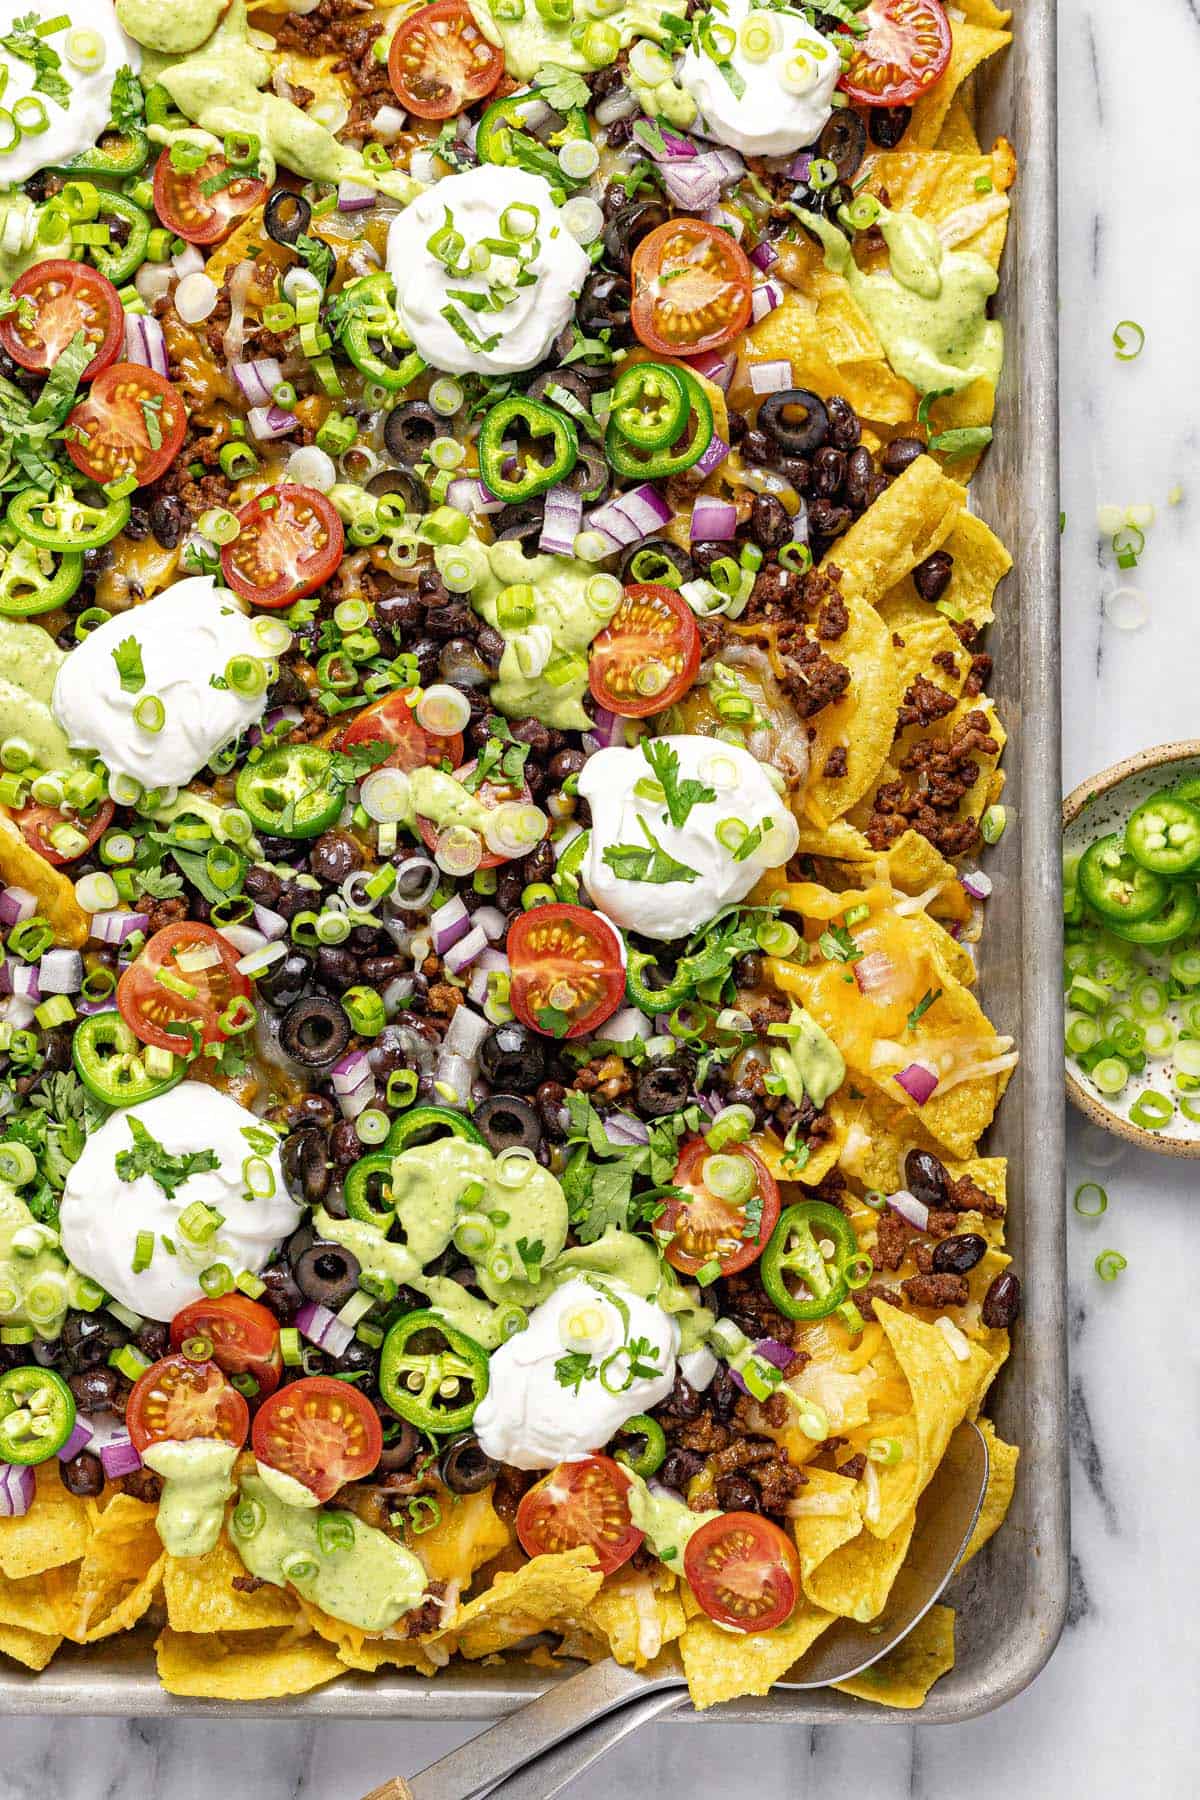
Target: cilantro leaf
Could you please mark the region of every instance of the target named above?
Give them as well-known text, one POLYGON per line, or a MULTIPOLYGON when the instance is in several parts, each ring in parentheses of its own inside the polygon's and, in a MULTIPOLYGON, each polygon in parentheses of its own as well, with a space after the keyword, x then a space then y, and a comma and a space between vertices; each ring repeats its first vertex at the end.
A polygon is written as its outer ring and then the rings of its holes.
POLYGON ((303 233, 297 239, 293 247, 304 265, 315 278, 320 281, 323 288, 328 286, 333 272, 335 259, 332 248, 320 239, 303 233))
MULTIPOLYGON (((13 56, 31 66, 35 71, 33 87, 64 108, 68 106, 71 94, 70 85, 62 74, 61 56, 38 31, 42 22, 37 13, 32 12, 14 19, 11 31, 0 39, 0 45, 13 56)), ((69 23, 64 17, 59 25, 69 23)))
POLYGON ((135 1115, 127 1114, 126 1119, 133 1141, 133 1147, 117 1153, 114 1164, 116 1174, 123 1182, 132 1182, 143 1175, 149 1175, 169 1198, 174 1198, 178 1188, 194 1174, 218 1169, 221 1161, 214 1150, 210 1149, 176 1155, 170 1154, 135 1115))
POLYGON ((123 691, 133 693, 139 692, 145 684, 145 675, 140 642, 132 635, 119 643, 111 652, 123 691))
POLYGON ((110 117, 112 126, 117 130, 126 133, 142 129, 145 121, 145 96, 140 82, 130 66, 125 65, 118 69, 114 77, 110 103, 110 117))
POLYGON ((542 93, 548 105, 560 113, 587 106, 590 98, 590 91, 585 81, 574 71, 553 62, 547 62, 538 69, 534 77, 534 84, 542 93))
POLYGON ((660 885, 679 881, 689 883, 699 879, 699 872, 671 856, 652 834, 644 819, 639 814, 638 824, 650 847, 646 849, 630 845, 611 845, 603 851, 603 860, 619 879, 644 882, 660 885))
POLYGON ((516 1248, 530 1279, 536 1280, 540 1272, 540 1267, 545 1255, 545 1244, 541 1239, 528 1240, 523 1237, 516 1240, 516 1248))
POLYGON ((818 948, 822 956, 829 960, 845 963, 854 963, 864 955, 845 925, 837 925, 824 930, 818 939, 818 948))
POLYGON ((158 863, 145 868, 137 868, 137 882, 142 895, 148 896, 152 899, 166 899, 180 896, 183 891, 182 880, 178 874, 168 872, 158 863))
POLYGON ((537 1010, 536 1017, 539 1028, 549 1035, 557 1039, 564 1038, 573 1021, 572 1015, 554 1006, 547 1006, 537 1010))
POLYGON ((37 1222, 56 1227, 61 1194, 67 1175, 83 1150, 86 1139, 108 1116, 108 1110, 89 1094, 72 1070, 48 1075, 24 1103, 12 1111, 4 1120, 3 1139, 22 1144, 35 1156, 38 1175, 22 1186, 21 1197, 37 1222))
POLYGON ((940 987, 935 990, 927 990, 917 1004, 908 1015, 907 1022, 907 1027, 910 1031, 914 1030, 922 1017, 935 1003, 941 996, 943 991, 940 987))
POLYGON ((642 739, 641 746, 643 753, 663 791, 671 824, 682 829, 694 807, 699 804, 711 804, 717 800, 716 790, 690 778, 679 780, 679 755, 668 739, 642 739))
POLYGON ((578 1394, 584 1381, 594 1379, 598 1368, 586 1352, 571 1352, 559 1358, 555 1364, 555 1376, 560 1385, 571 1389, 578 1394))

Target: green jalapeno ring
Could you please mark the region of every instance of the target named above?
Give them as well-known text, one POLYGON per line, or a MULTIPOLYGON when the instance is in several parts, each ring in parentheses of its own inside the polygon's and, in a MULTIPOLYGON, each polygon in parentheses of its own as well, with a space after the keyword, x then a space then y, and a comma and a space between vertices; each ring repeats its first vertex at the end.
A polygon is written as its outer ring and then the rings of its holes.
POLYGON ((375 1226, 386 1235, 395 1215, 389 1200, 392 1160, 392 1153, 380 1150, 361 1157, 349 1167, 344 1180, 343 1193, 348 1215, 353 1218, 375 1226), (378 1203, 375 1197, 377 1183, 382 1189, 378 1203))
POLYGON ((791 1320, 811 1321, 830 1315, 849 1297, 852 1276, 857 1287, 861 1270, 859 1246, 852 1225, 842 1212, 824 1201, 803 1201, 783 1210, 760 1262, 761 1283, 776 1309, 791 1320), (786 1278, 789 1273, 800 1278, 809 1293, 797 1296, 789 1287, 786 1278), (821 1238, 833 1241, 834 1257, 827 1262, 818 1245, 821 1238))
POLYGON ((656 1473, 665 1459, 667 1447, 665 1434, 661 1425, 651 1415, 637 1414, 625 1421, 620 1434, 624 1438, 642 1439, 640 1450, 631 1445, 623 1445, 614 1451, 614 1459, 645 1481, 656 1473))
POLYGON ((488 1354, 483 1347, 431 1309, 406 1314, 391 1325, 381 1351, 379 1378, 380 1395, 391 1410, 423 1431, 449 1435, 467 1429, 489 1386, 488 1354))
POLYGON ((572 419, 528 396, 512 395, 493 406, 484 418, 478 441, 479 471, 486 487, 495 497, 510 502, 526 501, 549 490, 569 476, 578 458, 578 436, 572 419), (549 464, 531 463, 528 458, 514 478, 503 473, 509 454, 503 447, 507 430, 519 420, 533 439, 549 438, 552 454, 549 464))
POLYGON ((447 1107, 429 1105, 414 1108, 406 1112, 393 1123, 384 1146, 385 1152, 394 1157, 408 1148, 431 1141, 434 1137, 453 1136, 470 1143, 485 1144, 484 1136, 467 1116, 447 1107))

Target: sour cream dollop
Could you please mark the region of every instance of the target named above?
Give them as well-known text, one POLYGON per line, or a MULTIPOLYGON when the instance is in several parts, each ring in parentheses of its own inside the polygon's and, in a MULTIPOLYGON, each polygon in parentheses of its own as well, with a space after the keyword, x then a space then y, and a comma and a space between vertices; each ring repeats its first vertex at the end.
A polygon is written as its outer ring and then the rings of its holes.
POLYGON ((396 284, 401 318, 420 354, 435 368, 454 373, 500 374, 530 368, 544 358, 553 340, 569 321, 591 263, 552 199, 549 185, 540 175, 507 166, 486 165, 445 178, 413 201, 393 222, 388 237, 387 264, 396 284), (526 261, 491 251, 491 263, 481 272, 452 273, 434 249, 448 250, 436 236, 447 227, 462 237, 463 249, 451 260, 465 266, 471 250, 485 239, 505 238, 505 224, 522 235, 513 241, 514 252, 537 247, 526 261), (476 311, 449 296, 449 288, 483 294, 513 294, 498 310, 476 311), (464 328, 482 343, 498 339, 490 349, 478 349, 461 334, 464 328), (536 277, 528 285, 514 286, 523 271, 536 277), (442 312, 446 307, 458 318, 459 330, 442 312))
POLYGON ((266 688, 256 696, 241 695, 231 686, 212 686, 214 676, 223 679, 231 658, 247 655, 267 660, 261 641, 235 595, 217 585, 212 575, 185 579, 140 606, 115 616, 87 636, 58 670, 52 707, 72 746, 97 752, 111 771, 135 778, 145 787, 187 784, 221 746, 261 718, 266 706, 266 688), (138 641, 145 682, 136 690, 123 688, 115 654, 129 637, 138 641), (142 727, 134 710, 145 696, 161 699, 165 719, 157 732, 142 727))
POLYGON ((592 901, 618 925, 666 942, 687 936, 701 928, 726 906, 746 898, 764 869, 782 866, 794 852, 799 832, 785 802, 763 767, 744 748, 705 735, 680 735, 658 740, 673 747, 679 759, 679 781, 694 779, 713 792, 715 799, 694 804, 681 828, 672 825, 664 801, 650 797, 654 773, 642 749, 606 748, 590 757, 579 777, 578 790, 591 807, 592 827, 581 875, 592 901), (639 880, 620 874, 604 856, 618 847, 649 851, 648 832, 671 858, 693 872, 692 878, 657 881, 653 867, 639 880), (763 834, 740 861, 737 856, 742 828, 752 835, 761 825, 763 834))
POLYGON ((141 50, 118 26, 110 0, 79 0, 57 11, 53 4, 31 8, 28 0, 0 0, 0 37, 9 37, 17 21, 34 11, 40 24, 69 14, 69 21, 39 41, 59 58, 59 67, 46 72, 66 83, 70 94, 61 100, 34 85, 40 73, 33 63, 8 52, 1 53, 8 75, 2 106, 12 114, 20 101, 28 97, 43 107, 49 123, 44 131, 23 133, 11 150, 0 153, 0 185, 21 183, 37 170, 63 164, 82 151, 91 149, 110 122, 113 81, 120 67, 127 66, 135 73, 141 68, 141 50), (71 56, 89 48, 85 34, 98 40, 103 56, 95 68, 82 69, 71 56))
POLYGON ((678 81, 697 102, 708 137, 750 155, 782 155, 814 142, 833 112, 832 97, 842 67, 836 48, 796 13, 756 9, 746 0, 728 0, 727 11, 711 14, 715 26, 737 34, 727 59, 744 84, 744 93, 736 94, 716 60, 701 46, 687 49, 678 81))
POLYGON ((214 1263, 224 1263, 233 1275, 262 1268, 278 1245, 299 1225, 302 1211, 289 1196, 277 1148, 263 1149, 264 1122, 229 1097, 204 1083, 185 1081, 169 1092, 113 1114, 89 1140, 66 1180, 60 1211, 61 1248, 75 1267, 98 1282, 115 1299, 143 1317, 164 1321, 201 1296, 200 1273, 214 1263), (129 1120, 135 1117, 166 1153, 176 1156, 212 1149, 220 1166, 188 1175, 169 1196, 149 1172, 126 1181, 117 1171, 117 1155, 135 1148, 129 1120), (180 1215, 197 1201, 221 1214, 223 1221, 203 1244, 191 1244, 179 1226, 180 1215), (153 1234, 153 1254, 147 1269, 132 1271, 139 1232, 153 1234), (251 1158, 271 1171, 275 1188, 264 1197, 261 1191, 269 1186, 261 1167, 245 1169, 251 1158), (256 1195, 249 1192, 248 1175, 253 1177, 256 1195))
POLYGON ((660 1403, 673 1388, 680 1329, 671 1316, 615 1279, 605 1278, 600 1285, 577 1277, 566 1282, 531 1313, 527 1327, 500 1347, 490 1358, 490 1389, 474 1415, 473 1428, 483 1451, 492 1458, 523 1469, 544 1469, 602 1448, 628 1419, 660 1403), (572 1354, 586 1356, 593 1372, 574 1386, 559 1381, 555 1366, 572 1354), (658 1369, 654 1375, 637 1375, 624 1386, 630 1367, 626 1345, 636 1339, 646 1340, 639 1350, 639 1364, 658 1369))

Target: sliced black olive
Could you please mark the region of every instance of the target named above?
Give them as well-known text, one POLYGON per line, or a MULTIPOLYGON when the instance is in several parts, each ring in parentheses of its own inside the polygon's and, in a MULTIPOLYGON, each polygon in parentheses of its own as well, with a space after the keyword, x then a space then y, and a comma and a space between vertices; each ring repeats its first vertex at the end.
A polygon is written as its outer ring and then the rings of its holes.
POLYGON ((281 1163, 288 1189, 294 1198, 311 1206, 325 1199, 330 1184, 330 1169, 327 1155, 325 1133, 316 1125, 304 1125, 290 1134, 281 1150, 281 1163))
POLYGON ((620 208, 604 228, 604 244, 605 258, 610 265, 628 275, 634 250, 649 233, 666 222, 669 215, 665 206, 655 198, 630 202, 620 208))
POLYGON ((758 429, 766 433, 781 450, 789 455, 809 456, 826 441, 829 428, 828 413, 823 401, 811 390, 789 389, 767 396, 761 403, 757 418, 758 429), (796 419, 796 412, 803 413, 803 418, 796 419))
POLYGON ((415 465, 428 449, 434 439, 443 433, 444 422, 426 401, 414 400, 398 406, 388 414, 384 430, 385 445, 397 462, 407 466, 415 465))
POLYGON ((322 1067, 332 1063, 345 1052, 350 1039, 350 1023, 341 1005, 327 996, 307 995, 293 1002, 284 1015, 280 1028, 280 1042, 286 1053, 296 1061, 310 1067, 322 1067))
POLYGON ((867 142, 867 130, 861 116, 850 108, 840 108, 833 113, 821 134, 818 144, 818 155, 836 165, 838 179, 843 182, 851 182, 863 159, 867 142))
POLYGON ((448 1442, 444 1447, 439 1458, 438 1471, 441 1480, 451 1492, 462 1494, 478 1492, 495 1480, 500 1466, 485 1453, 473 1433, 467 1433, 448 1442))
POLYGON ((637 1078, 635 1093, 638 1112, 644 1115, 654 1117, 676 1112, 686 1105, 690 1096, 694 1077, 694 1068, 688 1058, 665 1058, 644 1065, 637 1078))
POLYGON ((624 276, 597 269, 584 282, 576 312, 577 323, 587 336, 595 336, 604 328, 620 333, 629 331, 632 297, 630 281, 624 276))
POLYGON ((577 459, 564 484, 572 491, 580 494, 588 504, 598 504, 607 497, 611 487, 611 472, 603 454, 598 445, 580 442, 577 459))
POLYGON ((347 1250, 336 1244, 317 1241, 297 1259, 295 1266, 296 1281, 306 1299, 335 1311, 343 1305, 357 1289, 360 1267, 358 1260, 347 1250))
POLYGON ((568 392, 586 408, 591 409, 591 391, 585 379, 571 368, 561 367, 542 372, 533 379, 527 391, 529 398, 556 404, 553 394, 549 394, 546 390, 557 387, 568 392))
POLYGON ((543 528, 544 512, 543 503, 539 498, 528 502, 506 506, 494 518, 493 523, 497 539, 518 541, 527 547, 535 546, 543 528))
POLYGON ((389 469, 381 471, 371 478, 367 484, 367 491, 376 497, 393 494, 401 495, 407 510, 421 515, 427 510, 429 502, 427 488, 410 469, 389 469))
MULTIPOLYGON (((654 538, 631 546, 624 552, 619 568, 619 579, 624 583, 660 582, 669 567, 678 573, 682 581, 690 580, 694 574, 693 560, 689 553, 668 540, 654 538)), ((723 544, 718 547, 721 554, 728 554, 728 545, 723 544)))
POLYGON ((518 1095, 509 1093, 494 1093, 476 1108, 474 1120, 493 1152, 497 1154, 508 1148, 520 1147, 536 1152, 541 1143, 542 1135, 540 1121, 536 1110, 529 1102, 518 1095))
POLYGON ((105 1362, 112 1351, 121 1348, 127 1334, 115 1319, 104 1313, 73 1312, 67 1314, 63 1327, 61 1345, 71 1367, 80 1370, 88 1369, 105 1362))
POLYGON ((911 106, 875 107, 870 111, 869 129, 871 141, 881 149, 894 149, 901 141, 911 120, 913 110, 911 106))
POLYGON ((263 221, 266 232, 277 243, 291 247, 308 231, 312 214, 311 204, 301 195, 287 188, 277 188, 270 197, 264 209, 263 221))
POLYGON ((397 1472, 406 1468, 412 1462, 420 1443, 419 1435, 414 1426, 408 1420, 397 1420, 395 1434, 389 1441, 387 1434, 389 1427, 385 1423, 385 1440, 377 1468, 384 1473, 397 1472))
POLYGON ((480 1071, 489 1084, 510 1093, 533 1094, 545 1077, 546 1065, 545 1041, 516 1020, 495 1026, 482 1041, 478 1056, 480 1071))

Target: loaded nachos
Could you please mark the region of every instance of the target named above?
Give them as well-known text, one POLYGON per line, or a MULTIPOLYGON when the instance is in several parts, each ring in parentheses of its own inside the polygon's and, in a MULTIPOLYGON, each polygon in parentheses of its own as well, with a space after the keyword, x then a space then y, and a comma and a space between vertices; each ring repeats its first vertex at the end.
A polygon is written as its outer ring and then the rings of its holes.
MULTIPOLYGON (((385 1666, 434 1675, 453 1655, 647 1659, 676 1643, 696 1705, 768 1690, 837 1617, 876 1618, 908 1548, 916 1503, 960 1420, 978 1415, 1020 1305, 1004 1246, 1005 1165, 977 1151, 1017 1057, 972 994, 987 879, 977 860, 1005 827, 985 632, 1009 556, 967 505, 966 482, 989 439, 1003 328, 989 316, 1015 172, 1010 146, 976 141, 972 76, 1009 38, 992 0, 828 0, 814 8, 722 0, 456 0, 380 9, 350 0, 247 9, 244 0, 0 0, 0 486, 0 987, 0 1651, 37 1670, 58 1651, 154 1621, 159 1676, 174 1694, 262 1700, 385 1666)), ((953 1660, 952 1611, 942 1606, 850 1692, 912 1707, 953 1660)), ((972 1553, 1004 1518, 1018 1454, 990 1429, 991 1481, 972 1553)))

